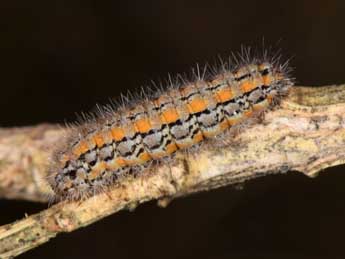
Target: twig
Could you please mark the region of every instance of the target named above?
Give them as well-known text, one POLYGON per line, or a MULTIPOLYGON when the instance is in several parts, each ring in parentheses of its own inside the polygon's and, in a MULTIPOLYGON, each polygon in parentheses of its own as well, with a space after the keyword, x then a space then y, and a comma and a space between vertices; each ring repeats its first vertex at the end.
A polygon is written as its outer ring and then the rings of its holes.
MULTIPOLYGON (((328 167, 345 163, 345 85, 313 88, 309 87, 295 87, 289 96, 278 109, 267 113, 263 122, 252 126, 234 138, 228 147, 219 149, 207 146, 197 155, 179 156, 177 164, 170 168, 162 164, 155 172, 134 179, 130 179, 107 193, 100 194, 82 202, 59 203, 39 213, 10 224, 0 227, 0 257, 5 258, 18 255, 48 241, 61 232, 69 232, 88 225, 122 209, 133 209, 139 204, 152 199, 159 199, 160 206, 166 206, 171 199, 192 193, 237 183, 260 176, 292 170, 300 171, 309 176, 316 176, 319 171, 328 167)), ((0 192, 3 197, 12 198, 23 198, 44 202, 47 193, 51 192, 42 179, 46 171, 47 159, 49 147, 59 140, 62 132, 55 126, 44 125, 32 128, 3 130, 0 134, 0 192)))

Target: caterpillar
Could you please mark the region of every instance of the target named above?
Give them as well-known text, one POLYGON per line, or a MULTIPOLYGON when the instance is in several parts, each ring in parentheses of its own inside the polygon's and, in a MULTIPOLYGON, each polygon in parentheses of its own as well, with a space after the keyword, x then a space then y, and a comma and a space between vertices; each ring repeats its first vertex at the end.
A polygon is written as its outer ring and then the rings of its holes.
POLYGON ((198 66, 192 80, 185 80, 179 77, 175 80, 169 79, 166 87, 151 88, 151 94, 143 94, 134 101, 129 101, 123 105, 117 105, 111 104, 100 109, 98 113, 90 116, 80 124, 70 127, 61 143, 53 153, 52 162, 48 175, 48 181, 54 192, 56 200, 81 200, 103 191, 120 182, 126 177, 138 175, 151 165, 173 157, 176 152, 190 150, 229 131, 236 126, 241 124, 274 106, 286 95, 294 80, 290 76, 291 69, 287 62, 281 62, 280 55, 269 55, 268 51, 263 51, 261 56, 251 57, 251 49, 244 49, 239 53, 232 54, 227 62, 221 61, 220 65, 213 68, 205 68, 201 72, 198 66))

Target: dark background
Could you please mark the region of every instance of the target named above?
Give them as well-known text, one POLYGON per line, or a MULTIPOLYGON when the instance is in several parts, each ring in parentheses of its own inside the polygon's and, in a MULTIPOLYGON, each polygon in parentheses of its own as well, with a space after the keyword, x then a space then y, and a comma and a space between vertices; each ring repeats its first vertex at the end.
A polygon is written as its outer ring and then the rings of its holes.
MULTIPOLYGON (((106 103, 109 98, 149 83, 151 79, 166 78, 168 73, 174 74, 187 71, 196 63, 212 62, 218 55, 225 57, 232 51, 240 49, 241 44, 255 46, 261 43, 264 37, 266 44, 278 44, 286 57, 293 57, 291 64, 295 69, 294 74, 299 85, 325 85, 345 82, 345 42, 344 29, 345 1, 340 0, 280 1, 203 1, 112 1, 12 0, 0 2, 0 79, 1 99, 0 106, 1 126, 30 125, 45 122, 55 122, 74 121, 76 112, 91 110, 96 103, 106 103)), ((344 244, 345 222, 345 182, 344 165, 326 170, 317 178, 310 179, 296 172, 257 179, 247 183, 239 190, 229 187, 176 200, 166 209, 159 208, 152 202, 140 206, 134 213, 120 212, 90 226, 69 234, 62 234, 50 242, 25 254, 20 258, 302 258, 345 258, 344 244)), ((9 223, 24 216, 25 211, 30 214, 45 209, 46 205, 28 202, 0 200, 0 224, 9 223)))

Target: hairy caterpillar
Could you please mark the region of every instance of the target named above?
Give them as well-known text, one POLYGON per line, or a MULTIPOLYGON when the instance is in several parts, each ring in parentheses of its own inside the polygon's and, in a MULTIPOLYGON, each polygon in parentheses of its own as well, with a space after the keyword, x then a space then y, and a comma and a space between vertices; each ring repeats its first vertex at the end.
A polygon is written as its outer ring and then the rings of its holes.
POLYGON ((240 53, 232 55, 231 61, 221 63, 218 68, 210 69, 204 69, 201 73, 198 67, 193 79, 187 82, 179 78, 173 84, 171 78, 166 89, 157 88, 155 93, 148 95, 143 94, 139 99, 120 106, 110 105, 100 110, 97 115, 91 117, 79 125, 73 127, 67 132, 66 137, 60 147, 55 150, 48 178, 57 200, 77 200, 84 199, 102 191, 119 182, 125 177, 139 174, 154 162, 173 156, 178 150, 187 150, 219 135, 240 124, 275 105, 294 83, 289 74, 291 70, 286 62, 282 63, 279 56, 275 55, 271 56, 265 50, 260 57, 250 57, 250 49, 245 49, 240 53))

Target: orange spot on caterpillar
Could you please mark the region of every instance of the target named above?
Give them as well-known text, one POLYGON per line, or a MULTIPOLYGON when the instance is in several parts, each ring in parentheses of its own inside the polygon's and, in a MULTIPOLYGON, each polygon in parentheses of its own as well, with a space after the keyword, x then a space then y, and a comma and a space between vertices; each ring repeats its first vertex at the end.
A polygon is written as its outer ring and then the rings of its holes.
POLYGON ((100 175, 101 171, 100 169, 96 168, 95 168, 88 174, 88 178, 89 180, 93 180, 95 179, 100 175))
POLYGON ((121 158, 117 158, 116 160, 117 164, 121 167, 125 167, 127 165, 127 161, 124 159, 120 157, 121 158))
POLYGON ((220 127, 222 131, 223 131, 230 127, 230 126, 227 120, 224 120, 224 121, 220 123, 220 127))
POLYGON ((151 160, 151 156, 146 152, 145 152, 141 154, 140 154, 139 158, 142 162, 143 163, 148 161, 151 160))
POLYGON ((200 132, 199 132, 193 137, 193 141, 195 144, 201 142, 204 138, 202 133, 200 132))
POLYGON ((89 149, 87 142, 84 140, 83 140, 79 142, 75 147, 72 152, 77 156, 79 156, 87 152, 89 149))
POLYGON ((92 180, 93 179, 97 178, 97 176, 99 176, 103 171, 107 169, 107 166, 105 162, 103 161, 101 161, 97 163, 92 169, 90 174, 88 174, 88 178, 92 180))
POLYGON ((93 137, 93 139, 98 147, 102 147, 104 144, 104 139, 102 135, 102 133, 98 133, 100 134, 95 134, 93 137))
POLYGON ((257 80, 251 80, 249 81, 244 81, 240 86, 242 92, 245 93, 249 92, 258 87, 258 83, 257 80))
POLYGON ((233 125, 239 124, 242 119, 242 117, 238 116, 235 117, 235 116, 231 118, 230 118, 227 120, 230 126, 235 126, 233 125))
POLYGON ((167 146, 166 148, 167 154, 171 154, 177 151, 177 147, 176 144, 172 143, 168 145, 167 146))
POLYGON ((267 101, 270 105, 272 102, 274 97, 271 95, 267 95, 267 101))
POLYGON ((125 133, 123 129, 121 128, 112 128, 111 131, 111 133, 115 141, 120 141, 125 137, 125 133))
POLYGON ((167 110, 162 113, 161 118, 162 122, 166 124, 172 123, 177 121, 179 119, 179 115, 176 110, 177 109, 172 108, 172 109, 167 110))
POLYGON ((222 103, 230 100, 233 98, 233 94, 230 88, 229 86, 229 88, 220 90, 221 91, 216 92, 215 96, 218 102, 222 103))
POLYGON ((141 120, 136 120, 135 123, 136 128, 138 132, 145 133, 149 131, 152 127, 149 119, 139 119, 141 120))
POLYGON ((274 78, 270 75, 266 75, 262 77, 264 84, 265 85, 270 85, 272 83, 273 79, 274 78))
POLYGON ((193 99, 188 105, 188 107, 190 111, 190 113, 195 113, 203 111, 207 108, 207 104, 203 99, 199 98, 195 99, 193 99))
POLYGON ((253 112, 252 110, 249 110, 244 112, 244 116, 248 118, 252 116, 253 112))

